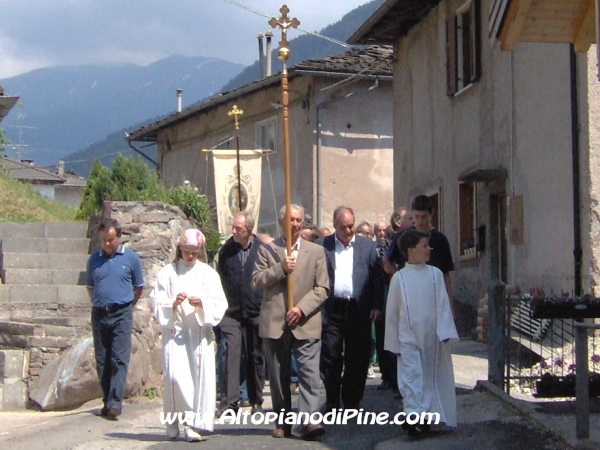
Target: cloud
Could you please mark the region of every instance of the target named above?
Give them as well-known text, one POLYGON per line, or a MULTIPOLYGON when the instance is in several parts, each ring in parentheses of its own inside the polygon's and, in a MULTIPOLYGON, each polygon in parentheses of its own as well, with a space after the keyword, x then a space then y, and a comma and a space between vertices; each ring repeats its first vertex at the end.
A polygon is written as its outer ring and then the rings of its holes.
MULTIPOLYGON (((248 65, 257 58, 256 36, 268 29, 268 19, 221 0, 29 0, 22 2, 11 0, 0 0, 2 23, 0 30, 0 78, 7 78, 36 68, 63 65, 126 63, 145 65, 170 55, 216 57, 248 65)), ((289 0, 290 17, 298 17, 302 28, 315 31, 339 20, 346 13, 369 0, 289 0)), ((267 15, 278 16, 282 0, 235 0, 249 8, 258 10, 267 15)), ((301 33, 294 30, 289 33, 290 39, 301 33)))

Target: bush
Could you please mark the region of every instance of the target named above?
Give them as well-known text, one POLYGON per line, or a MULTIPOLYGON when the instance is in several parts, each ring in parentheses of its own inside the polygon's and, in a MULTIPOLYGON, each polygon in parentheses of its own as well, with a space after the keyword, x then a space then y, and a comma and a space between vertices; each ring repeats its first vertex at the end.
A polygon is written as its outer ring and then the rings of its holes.
POLYGON ((207 241, 206 244, 209 260, 211 260, 219 249, 221 237, 215 225, 215 210, 210 204, 206 196, 198 193, 198 189, 187 182, 185 186, 173 187, 165 190, 165 194, 163 198, 163 202, 179 207, 187 217, 191 219, 203 232, 207 241))
POLYGON ((210 203, 207 197, 198 193, 198 189, 187 182, 184 186, 166 188, 157 174, 153 173, 140 158, 119 156, 114 160, 112 170, 102 166, 98 160, 94 161, 92 169, 89 175, 82 202, 77 213, 77 218, 84 220, 101 211, 103 201, 159 201, 179 207, 189 219, 193 221, 203 232, 207 241, 206 246, 209 258, 213 258, 220 245, 220 236, 215 224, 215 209, 210 203))

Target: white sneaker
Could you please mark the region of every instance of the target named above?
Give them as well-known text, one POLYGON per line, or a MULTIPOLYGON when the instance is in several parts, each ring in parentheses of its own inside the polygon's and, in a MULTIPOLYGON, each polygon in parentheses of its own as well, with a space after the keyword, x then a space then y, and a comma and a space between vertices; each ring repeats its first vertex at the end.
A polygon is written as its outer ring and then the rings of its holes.
POLYGON ((171 424, 167 424, 166 429, 166 434, 169 439, 174 440, 178 439, 179 435, 179 425, 177 421, 175 421, 175 422, 171 424))
POLYGON ((376 376, 374 372, 372 367, 369 367, 367 377, 371 379, 376 378, 376 376))
POLYGON ((198 442, 202 440, 202 438, 200 434, 192 428, 188 426, 185 426, 185 437, 187 442, 198 442))

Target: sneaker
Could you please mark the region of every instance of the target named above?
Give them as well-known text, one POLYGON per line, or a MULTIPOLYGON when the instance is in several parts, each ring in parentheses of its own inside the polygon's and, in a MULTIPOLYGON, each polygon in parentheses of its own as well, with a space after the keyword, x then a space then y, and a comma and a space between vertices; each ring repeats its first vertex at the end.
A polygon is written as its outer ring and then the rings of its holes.
POLYGON ((232 410, 235 416, 236 413, 237 415, 238 410, 238 406, 232 407, 226 405, 218 408, 215 413, 215 418, 219 419, 220 417, 224 415, 226 411, 232 410))
POLYGON ((185 437, 187 442, 198 442, 202 440, 202 438, 200 434, 192 428, 186 425, 185 430, 185 437))
POLYGON ((373 379, 377 377, 376 376, 374 372, 372 367, 369 367, 368 371, 367 378, 373 379))
POLYGON ((171 424, 167 424, 166 429, 166 434, 169 439, 174 440, 178 439, 179 435, 179 426, 178 422, 175 422, 171 424))

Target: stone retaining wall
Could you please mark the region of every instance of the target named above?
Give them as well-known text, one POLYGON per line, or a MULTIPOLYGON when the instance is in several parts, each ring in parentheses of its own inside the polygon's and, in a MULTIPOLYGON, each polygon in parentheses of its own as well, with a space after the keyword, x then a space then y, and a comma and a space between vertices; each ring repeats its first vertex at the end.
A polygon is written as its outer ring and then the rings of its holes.
MULTIPOLYGON (((8 347, 29 352, 28 375, 30 398, 43 409, 63 408, 80 404, 95 397, 87 398, 87 391, 97 393, 89 386, 97 384, 93 352, 87 345, 85 353, 69 352, 70 348, 82 345, 91 335, 89 303, 78 303, 71 304, 47 304, 25 303, 14 306, 8 317, 0 317, 0 347, 8 347), (70 367, 77 364, 76 370, 64 371, 60 367, 70 367), (25 324, 14 325, 15 320, 25 324), (76 362, 68 360, 77 358, 76 362)), ((192 226, 179 208, 158 202, 111 202, 110 215, 121 223, 122 229, 122 242, 140 255, 145 281, 144 292, 134 311, 131 359, 128 376, 127 396, 140 395, 152 387, 160 395, 162 384, 162 351, 158 327, 153 317, 148 296, 160 268, 174 259, 177 238, 183 230, 192 226)), ((96 230, 100 217, 95 217, 90 220, 88 235, 90 239, 90 252, 100 248, 96 230)))

